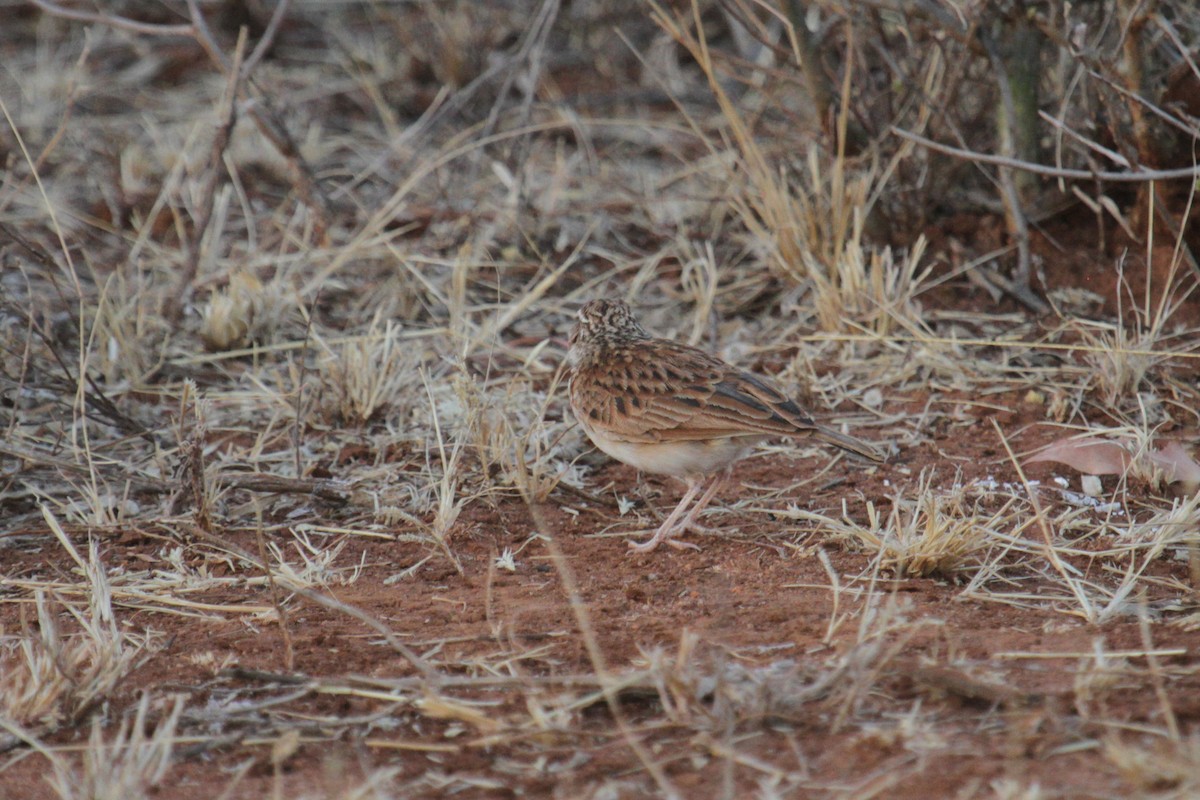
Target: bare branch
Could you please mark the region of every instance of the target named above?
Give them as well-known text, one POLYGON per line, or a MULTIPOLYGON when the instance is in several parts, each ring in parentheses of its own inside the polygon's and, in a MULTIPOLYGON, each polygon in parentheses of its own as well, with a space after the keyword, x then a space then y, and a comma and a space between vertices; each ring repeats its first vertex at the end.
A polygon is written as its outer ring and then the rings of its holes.
POLYGON ((1140 169, 1129 172, 1111 172, 1058 168, 949 146, 892 125, 890 129, 893 134, 934 151, 982 164, 1013 168, 1051 177, 1070 179, 1133 183, 1141 182, 1200 178, 1200 167, 1163 170, 1140 169))
POLYGON ((48 0, 32 0, 33 4, 45 13, 55 16, 82 22, 96 23, 141 34, 158 35, 166 35, 195 36, 196 31, 193 25, 189 24, 170 25, 142 22, 119 16, 70 9, 48 0))
POLYGON ((188 247, 187 260, 179 277, 176 290, 168 299, 167 314, 176 314, 191 291, 191 285, 198 271, 204 237, 211 221, 216 189, 225 154, 237 119, 237 98, 239 91, 238 85, 241 74, 240 66, 245 50, 247 37, 244 28, 239 37, 234 56, 233 67, 228 72, 228 79, 220 110, 221 118, 215 130, 211 148, 210 167, 200 188, 191 240, 188 247))
POLYGON ((290 8, 291 0, 280 0, 263 34, 252 52, 245 60, 242 67, 243 74, 248 77, 257 64, 273 44, 281 23, 290 8))

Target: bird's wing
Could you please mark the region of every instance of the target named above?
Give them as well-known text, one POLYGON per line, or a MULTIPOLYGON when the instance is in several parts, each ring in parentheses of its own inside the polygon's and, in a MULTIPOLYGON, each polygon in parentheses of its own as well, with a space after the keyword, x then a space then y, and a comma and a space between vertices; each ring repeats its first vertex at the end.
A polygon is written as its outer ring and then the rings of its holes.
POLYGON ((700 350, 665 340, 655 340, 613 352, 604 364, 579 369, 571 379, 571 404, 586 426, 601 429, 607 436, 628 442, 647 443, 702 440, 743 435, 801 435, 818 431, 810 417, 792 400, 763 378, 735 369, 719 359, 700 350))

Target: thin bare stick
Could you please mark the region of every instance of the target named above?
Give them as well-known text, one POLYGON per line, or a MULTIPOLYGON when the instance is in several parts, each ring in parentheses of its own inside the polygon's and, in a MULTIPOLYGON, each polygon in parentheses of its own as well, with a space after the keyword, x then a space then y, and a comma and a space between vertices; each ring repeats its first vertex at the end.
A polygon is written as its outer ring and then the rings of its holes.
POLYGON ((496 99, 482 128, 482 137, 487 137, 493 133, 507 95, 516 81, 518 67, 522 64, 528 64, 530 72, 526 96, 522 104, 522 109, 520 127, 524 127, 527 123, 533 97, 536 91, 536 85, 542 65, 542 56, 547 38, 559 11, 560 0, 543 0, 542 4, 525 34, 502 82, 496 99))
MULTIPOLYGON (((1048 306, 1033 294, 1030 284, 1032 263, 1029 228, 1017 176, 1011 167, 1000 166, 997 176, 1009 234, 1017 244, 1018 263, 1014 280, 1008 292, 1037 312, 1043 313, 1049 310, 1048 306)), ((999 148, 1004 156, 1012 158, 1021 148, 1022 125, 1019 120, 1023 110, 1018 108, 1013 83, 1020 78, 1010 78, 1009 71, 1014 59, 1002 57, 997 44, 981 31, 980 40, 991 63, 1001 98, 1001 106, 997 113, 999 148)), ((1019 39, 1020 34, 1014 33, 1012 38, 1019 39)))
POLYGON ((1161 663, 1154 651, 1152 634, 1150 628, 1150 622, 1143 590, 1143 596, 1138 604, 1138 616, 1139 630, 1142 640, 1145 655, 1156 697, 1159 702, 1167 727, 1171 739, 1177 742, 1181 740, 1180 730, 1177 716, 1171 704, 1161 663))
MULTIPOLYGON (((318 240, 324 239, 330 215, 328 202, 316 180, 313 171, 301 154, 298 147, 266 93, 260 92, 256 99, 243 105, 243 109, 254 121, 263 135, 273 144, 288 163, 294 186, 302 201, 315 215, 315 235, 318 240)), ((232 73, 230 80, 234 83, 241 81, 254 86, 249 69, 262 57, 273 38, 287 3, 283 2, 278 6, 267 30, 252 54, 253 62, 237 59, 231 64, 213 35, 204 17, 197 0, 188 0, 188 6, 193 22, 195 37, 221 72, 232 73)))
POLYGON ((988 418, 1003 445, 1028 497, 1045 545, 1044 556, 1067 585, 1091 622, 1092 605, 1080 587, 1078 581, 1070 576, 1067 568, 1054 545, 1051 527, 1034 487, 1030 484, 1019 461, 994 417, 988 418))
MULTIPOLYGON (((82 391, 85 408, 92 411, 88 418, 106 423, 127 434, 140 436, 150 444, 157 444, 157 439, 148 429, 122 412, 85 368, 82 373, 82 380, 91 391, 82 391)), ((34 243, 26 239, 10 225, 0 222, 0 232, 6 235, 41 264, 44 270, 43 274, 49 279, 64 303, 69 302, 55 276, 57 265, 48 253, 34 243)), ((79 385, 79 381, 71 371, 54 340, 34 318, 27 307, 4 304, 25 319, 28 327, 36 333, 46 347, 52 358, 62 371, 68 385, 79 385)))
POLYGON ((63 18, 83 22, 100 24, 141 34, 195 36, 195 29, 191 24, 168 25, 142 22, 124 17, 76 10, 67 8, 49 0, 31 0, 35 6, 46 13, 63 18))
POLYGON ((1038 113, 1040 118, 1057 129, 1068 137, 1095 152, 1116 163, 1120 166, 1128 168, 1132 165, 1123 155, 1080 134, 1069 127, 1061 120, 1040 109, 1038 113))
POLYGON ((1152 18, 1153 22, 1165 33, 1175 47, 1178 56, 1188 67, 1197 80, 1200 80, 1200 68, 1190 54, 1191 48, 1184 44, 1179 34, 1169 20, 1160 13, 1155 13, 1152 18))
POLYGON ((280 596, 268 555, 264 535, 261 503, 256 500, 254 504, 256 520, 255 532, 257 545, 267 581, 273 605, 276 611, 285 650, 285 668, 289 671, 293 671, 295 661, 293 644, 289 629, 286 609, 280 596))
POLYGON ((307 372, 309 347, 311 342, 312 324, 312 314, 318 306, 321 294, 321 287, 318 287, 316 295, 313 300, 311 309, 305 309, 301 303, 301 310, 305 318, 305 326, 303 344, 300 355, 300 370, 297 382, 294 406, 292 431, 294 466, 296 478, 301 478, 304 473, 302 466, 301 449, 301 428, 303 393, 307 372))
POLYGON ((336 504, 354 503, 359 499, 353 491, 345 485, 333 480, 320 479, 291 478, 265 473, 226 472, 219 475, 218 479, 221 484, 228 487, 248 491, 266 493, 308 495, 336 504))
POLYGON ((1084 180, 1097 180, 1115 182, 1141 182, 1198 178, 1200 174, 1200 167, 1159 170, 1142 169, 1129 172, 1112 172, 1058 168, 949 146, 892 125, 890 130, 893 134, 934 151, 975 162, 1023 170, 1051 177, 1084 180))
MULTIPOLYGON (((192 26, 196 40, 203 47, 210 58, 223 72, 228 72, 231 65, 211 31, 196 0, 187 0, 187 5, 192 22, 192 26)), ((240 80, 241 76, 239 74, 235 80, 240 80)))
POLYGON ((240 71, 237 67, 244 55, 247 42, 247 31, 243 28, 240 33, 234 55, 234 68, 230 70, 221 106, 221 119, 214 132, 209 166, 199 192, 199 201, 184 268, 178 279, 175 291, 168 296, 164 312, 168 317, 177 316, 190 292, 198 271, 203 240, 211 221, 217 183, 224 160, 224 155, 237 119, 236 109, 240 71))
POLYGON ((539 504, 527 503, 537 531, 548 551, 565 593, 597 678, 606 703, 626 744, 642 764, 666 797, 674 799, 681 797, 660 765, 636 736, 621 706, 614 680, 597 639, 587 606, 583 599, 577 582, 566 558, 550 530, 539 504))
POLYGON ((246 58, 242 66, 243 76, 248 78, 257 64, 273 44, 279 28, 291 5, 291 0, 280 0, 275 9, 262 35, 251 54, 246 58))

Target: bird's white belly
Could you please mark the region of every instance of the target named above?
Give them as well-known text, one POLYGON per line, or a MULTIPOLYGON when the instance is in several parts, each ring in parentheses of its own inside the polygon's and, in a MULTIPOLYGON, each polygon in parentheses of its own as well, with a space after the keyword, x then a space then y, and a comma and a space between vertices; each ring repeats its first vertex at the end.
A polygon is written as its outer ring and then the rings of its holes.
POLYGON ((584 428, 590 438, 599 449, 615 459, 643 471, 680 477, 713 473, 744 457, 763 436, 730 437, 709 440, 664 442, 650 444, 625 442, 613 439, 584 428))

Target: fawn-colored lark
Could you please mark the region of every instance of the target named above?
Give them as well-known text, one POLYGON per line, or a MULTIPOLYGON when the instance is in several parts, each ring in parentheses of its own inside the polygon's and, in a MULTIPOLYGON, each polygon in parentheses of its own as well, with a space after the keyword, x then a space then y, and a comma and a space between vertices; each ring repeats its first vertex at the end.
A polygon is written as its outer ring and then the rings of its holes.
POLYGON ((690 346, 649 335, 634 318, 627 304, 618 300, 595 299, 582 306, 569 338, 570 406, 591 441, 606 454, 640 470, 683 478, 688 490, 649 541, 631 546, 634 551, 649 552, 664 542, 676 547, 695 547, 672 538, 697 527, 697 519, 735 463, 761 441, 774 436, 813 437, 870 460, 884 460, 871 445, 816 424, 804 410, 768 380, 732 366, 717 357, 690 346), (710 484, 692 505, 707 480, 710 484))

